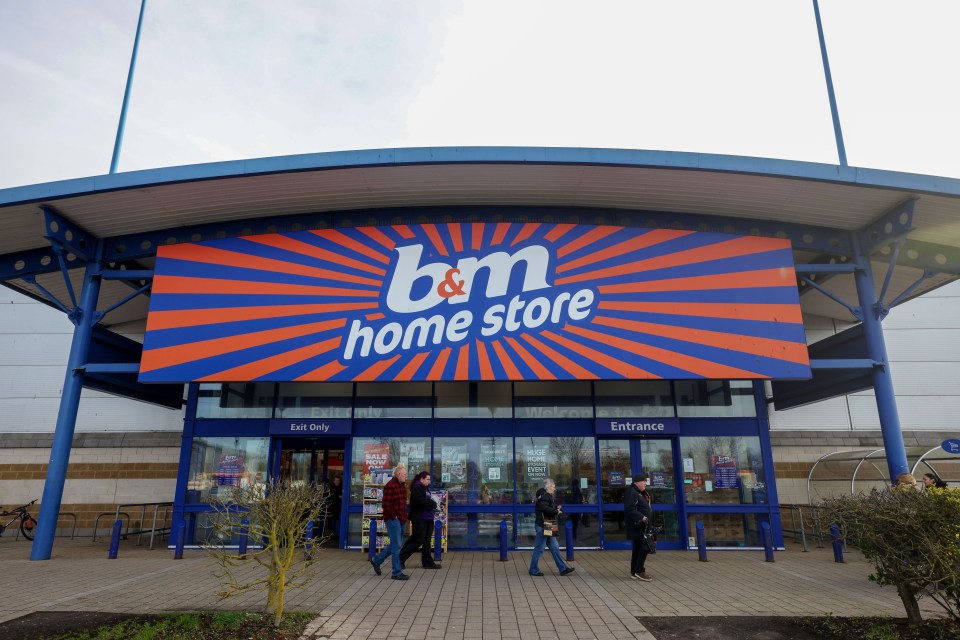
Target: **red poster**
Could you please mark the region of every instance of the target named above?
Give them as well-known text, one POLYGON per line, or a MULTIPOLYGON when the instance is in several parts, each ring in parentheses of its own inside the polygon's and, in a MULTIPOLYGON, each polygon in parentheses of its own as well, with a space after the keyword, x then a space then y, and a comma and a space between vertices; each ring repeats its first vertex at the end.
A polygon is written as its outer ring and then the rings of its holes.
POLYGON ((371 469, 386 469, 390 467, 389 454, 389 444, 365 444, 363 448, 363 473, 366 474, 370 473, 371 469))

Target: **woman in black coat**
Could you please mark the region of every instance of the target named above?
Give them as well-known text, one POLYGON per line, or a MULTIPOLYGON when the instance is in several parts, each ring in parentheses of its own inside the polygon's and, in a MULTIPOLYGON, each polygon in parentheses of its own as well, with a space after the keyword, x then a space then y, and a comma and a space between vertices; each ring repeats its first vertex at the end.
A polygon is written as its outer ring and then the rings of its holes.
POLYGON ((649 543, 646 537, 647 532, 652 523, 653 515, 646 491, 647 481, 646 475, 635 479, 625 492, 624 505, 624 517, 626 525, 626 533, 632 544, 631 567, 630 578, 646 581, 653 580, 645 571, 645 561, 650 549, 649 543))
POLYGON ((442 567, 432 559, 431 543, 434 526, 435 516, 438 505, 433 499, 428 488, 431 480, 429 472, 423 471, 415 477, 411 485, 409 514, 412 527, 412 532, 400 551, 400 557, 401 565, 405 564, 406 560, 419 549, 421 550, 421 561, 424 569, 439 569, 442 567))

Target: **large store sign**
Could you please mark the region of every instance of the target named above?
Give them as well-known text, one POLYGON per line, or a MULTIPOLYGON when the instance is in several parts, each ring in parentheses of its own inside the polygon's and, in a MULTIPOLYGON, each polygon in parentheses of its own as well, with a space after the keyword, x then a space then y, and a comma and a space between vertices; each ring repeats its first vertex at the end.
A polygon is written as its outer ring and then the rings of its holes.
POLYGON ((810 373, 789 240, 675 230, 529 223, 477 223, 335 229, 243 237, 159 248, 140 374, 142 382, 221 381, 355 381, 808 378, 810 373))

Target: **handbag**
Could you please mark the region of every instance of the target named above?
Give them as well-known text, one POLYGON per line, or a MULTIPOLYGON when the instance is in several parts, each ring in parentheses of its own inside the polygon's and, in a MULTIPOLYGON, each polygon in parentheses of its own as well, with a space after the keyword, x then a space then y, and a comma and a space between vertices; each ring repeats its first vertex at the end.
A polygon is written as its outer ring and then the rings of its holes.
POLYGON ((544 531, 543 535, 549 537, 557 535, 559 530, 558 524, 556 520, 550 520, 544 519, 544 526, 543 524, 544 531))

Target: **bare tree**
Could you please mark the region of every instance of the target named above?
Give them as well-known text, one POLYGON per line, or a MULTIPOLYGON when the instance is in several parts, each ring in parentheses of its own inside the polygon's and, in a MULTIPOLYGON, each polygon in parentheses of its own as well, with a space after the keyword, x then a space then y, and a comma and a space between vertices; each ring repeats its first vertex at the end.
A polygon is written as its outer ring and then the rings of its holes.
MULTIPOLYGON (((211 537, 219 544, 209 544, 204 547, 217 561, 223 570, 216 575, 223 579, 223 589, 217 594, 223 599, 250 591, 267 590, 266 612, 274 616, 274 625, 279 627, 284 612, 284 597, 287 589, 303 586, 312 575, 311 566, 315 550, 307 551, 307 527, 310 520, 319 525, 327 515, 327 487, 304 483, 273 483, 255 484, 245 487, 233 487, 225 498, 216 498, 210 503, 215 512, 210 519, 211 537), (249 551, 242 555, 234 544, 243 529, 247 531, 249 551), (259 566, 261 571, 238 571, 252 563, 259 566)), ((310 546, 319 548, 325 538, 314 538, 310 546)))

